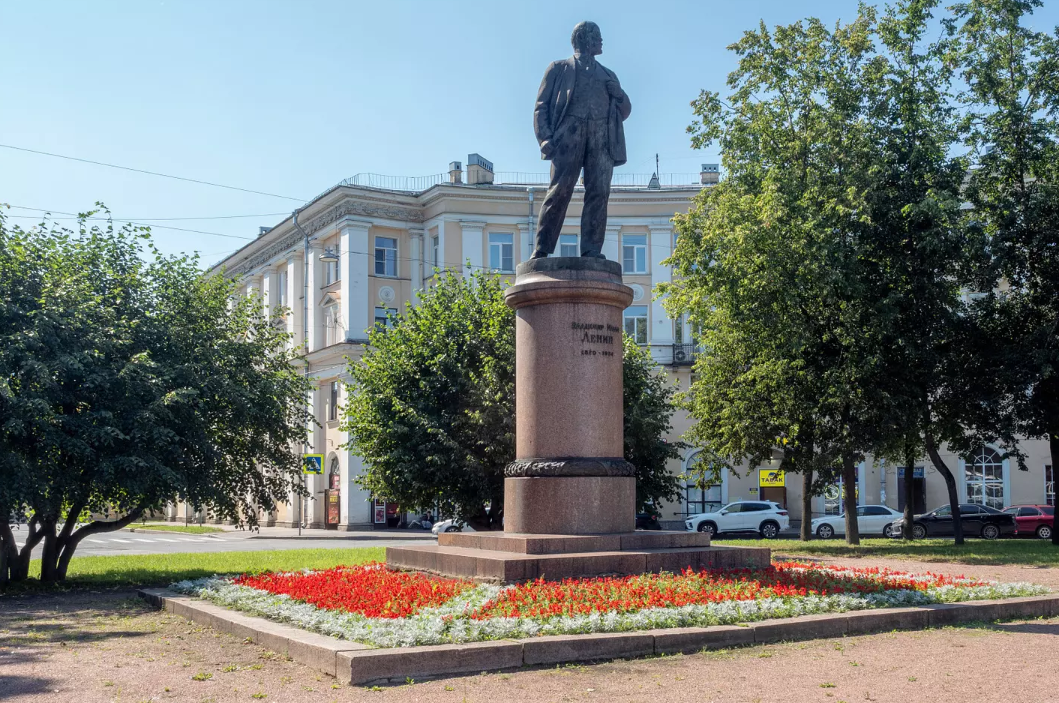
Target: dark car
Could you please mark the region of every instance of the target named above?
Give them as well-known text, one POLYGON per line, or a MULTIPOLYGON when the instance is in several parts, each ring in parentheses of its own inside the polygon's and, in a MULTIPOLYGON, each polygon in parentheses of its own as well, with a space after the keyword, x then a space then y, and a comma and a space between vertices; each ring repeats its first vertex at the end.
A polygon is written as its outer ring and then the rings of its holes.
MULTIPOLYGON (((1014 536, 1017 530, 1014 517, 1001 511, 985 506, 973 504, 959 504, 964 535, 968 537, 981 537, 985 539, 995 539, 1001 536, 1014 536)), ((930 512, 913 516, 913 538, 920 539, 928 537, 953 536, 954 532, 954 522, 950 505, 945 505, 930 512)), ((895 537, 900 537, 902 533, 903 517, 893 522, 892 533, 895 537)))
POLYGON ((636 515, 635 529, 652 530, 661 530, 661 526, 655 515, 648 513, 641 513, 636 515))
POLYGON ((1046 505, 1016 505, 1005 508, 1003 512, 1014 516, 1016 521, 1018 536, 1034 536, 1041 539, 1051 539, 1054 520, 1054 506, 1046 505))

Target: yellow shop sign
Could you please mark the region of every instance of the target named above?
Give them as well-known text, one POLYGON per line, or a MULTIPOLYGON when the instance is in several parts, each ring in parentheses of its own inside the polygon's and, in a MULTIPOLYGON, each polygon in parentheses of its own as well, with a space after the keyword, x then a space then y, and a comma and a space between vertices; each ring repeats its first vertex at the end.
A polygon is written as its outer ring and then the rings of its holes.
POLYGON ((759 469, 759 487, 783 487, 785 484, 785 475, 783 470, 773 469, 759 469))

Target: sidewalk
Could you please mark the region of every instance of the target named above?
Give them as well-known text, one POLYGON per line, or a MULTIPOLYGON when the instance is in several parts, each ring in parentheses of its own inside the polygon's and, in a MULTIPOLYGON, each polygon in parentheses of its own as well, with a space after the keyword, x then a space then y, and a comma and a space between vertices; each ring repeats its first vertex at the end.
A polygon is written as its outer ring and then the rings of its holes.
MULTIPOLYGON (((209 536, 232 538, 259 539, 347 540, 352 541, 398 540, 424 540, 431 541, 435 538, 430 531, 402 529, 360 529, 353 531, 330 530, 317 528, 302 528, 300 536, 298 528, 282 527, 261 527, 256 532, 230 525, 207 523, 202 526, 217 528, 224 531, 209 536)), ((149 532, 152 526, 183 526, 182 522, 155 522, 130 526, 125 530, 149 532)), ((191 527, 199 526, 198 523, 189 523, 191 527)))

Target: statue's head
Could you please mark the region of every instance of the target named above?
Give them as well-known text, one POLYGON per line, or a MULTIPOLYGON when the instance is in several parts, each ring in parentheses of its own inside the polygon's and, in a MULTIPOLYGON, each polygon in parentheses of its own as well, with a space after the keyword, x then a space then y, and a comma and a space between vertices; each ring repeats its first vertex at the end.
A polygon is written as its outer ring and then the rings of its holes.
POLYGON ((584 55, 595 56, 602 53, 602 38, 599 26, 593 22, 588 21, 584 21, 577 24, 572 32, 571 41, 573 47, 579 55, 584 55))

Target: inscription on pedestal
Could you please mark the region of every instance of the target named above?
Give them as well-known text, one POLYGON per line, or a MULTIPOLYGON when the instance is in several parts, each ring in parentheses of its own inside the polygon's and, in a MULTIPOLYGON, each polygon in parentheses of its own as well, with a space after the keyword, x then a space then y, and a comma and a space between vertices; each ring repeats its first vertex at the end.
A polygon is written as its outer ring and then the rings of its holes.
MULTIPOLYGON (((614 345, 616 340, 620 340, 620 328, 610 324, 575 321, 571 323, 571 329, 580 332, 582 345, 614 345)), ((581 349, 581 356, 590 356, 613 357, 615 354, 613 350, 587 348, 589 349, 581 349)))

